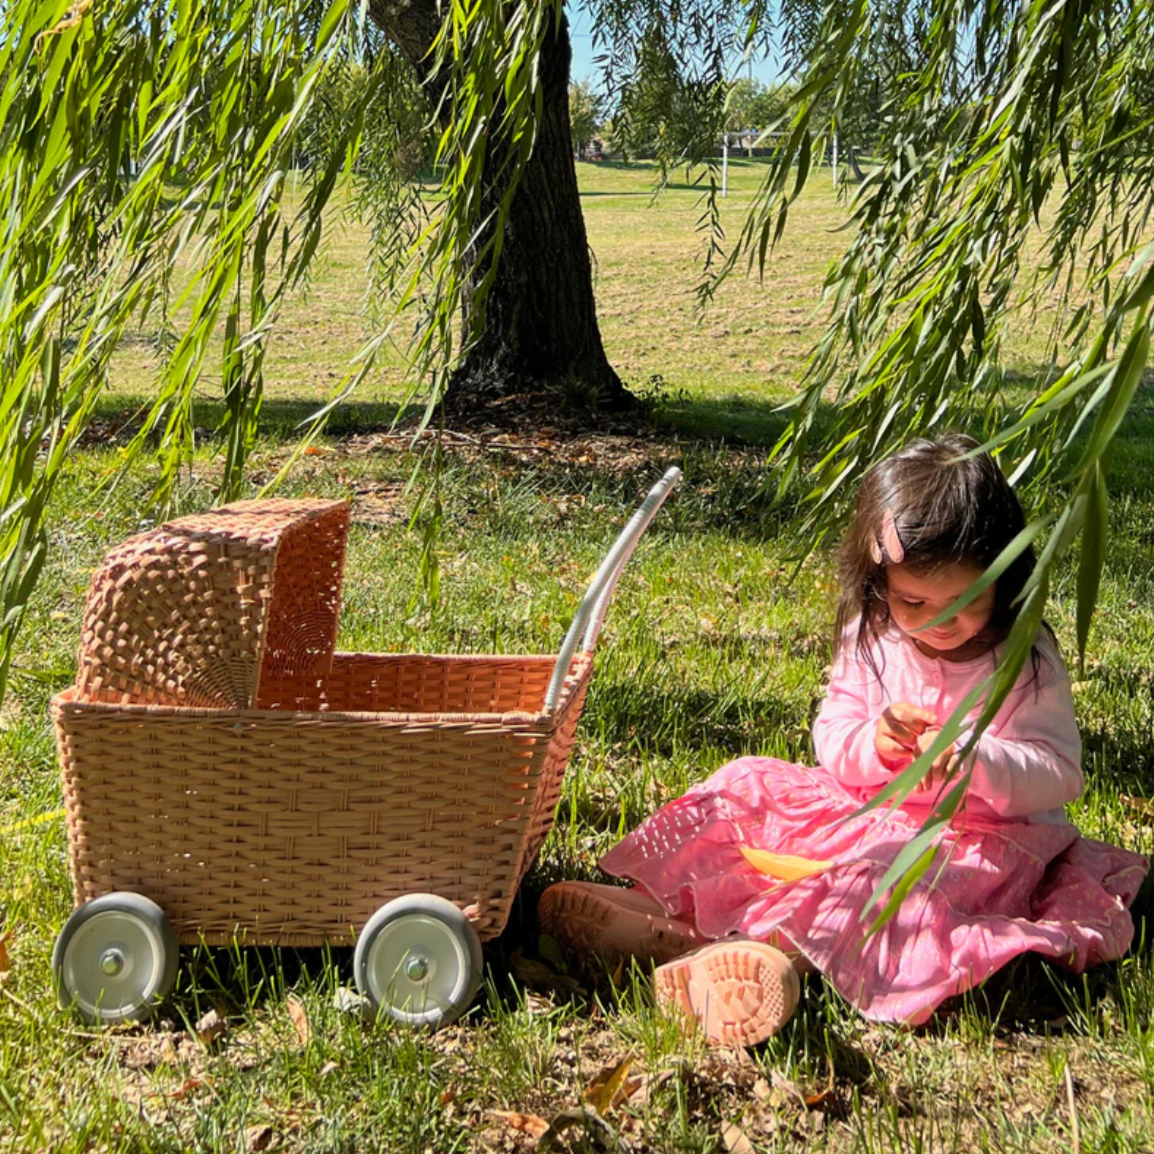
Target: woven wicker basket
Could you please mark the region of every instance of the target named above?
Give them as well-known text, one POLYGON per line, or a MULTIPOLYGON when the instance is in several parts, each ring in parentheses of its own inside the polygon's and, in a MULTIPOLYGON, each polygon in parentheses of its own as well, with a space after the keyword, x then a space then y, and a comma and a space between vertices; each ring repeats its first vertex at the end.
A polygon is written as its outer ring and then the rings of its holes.
POLYGON ((333 654, 348 511, 343 502, 241 502, 210 514, 177 520, 114 549, 93 581, 84 624, 78 683, 51 703, 60 750, 76 903, 113 891, 141 892, 162 906, 183 941, 307 944, 348 941, 385 900, 413 891, 437 893, 466 910, 483 940, 504 928, 516 889, 549 830, 593 662, 587 653, 574 658, 557 709, 541 708, 557 658, 333 654))

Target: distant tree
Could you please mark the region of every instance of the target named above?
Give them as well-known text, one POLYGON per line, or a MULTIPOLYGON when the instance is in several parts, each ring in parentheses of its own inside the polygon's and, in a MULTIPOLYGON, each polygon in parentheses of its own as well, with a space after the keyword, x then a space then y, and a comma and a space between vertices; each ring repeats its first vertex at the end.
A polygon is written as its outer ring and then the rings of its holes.
POLYGON ((569 84, 569 93, 570 130, 577 158, 582 158, 586 147, 595 137, 602 117, 601 100, 594 92, 591 84, 587 80, 569 84))
MULTIPOLYGON (((763 131, 783 117, 787 110, 792 89, 788 84, 769 86, 750 78, 740 78, 730 86, 726 102, 725 130, 732 133, 740 133, 752 128, 756 132, 763 131)), ((752 152, 753 142, 751 138, 748 146, 752 152)))
POLYGON ((711 155, 724 124, 725 84, 710 74, 700 75, 689 68, 684 52, 671 42, 664 27, 653 23, 638 40, 632 71, 618 90, 618 100, 612 123, 614 146, 629 155, 656 158, 663 174, 678 163, 690 163, 711 155))

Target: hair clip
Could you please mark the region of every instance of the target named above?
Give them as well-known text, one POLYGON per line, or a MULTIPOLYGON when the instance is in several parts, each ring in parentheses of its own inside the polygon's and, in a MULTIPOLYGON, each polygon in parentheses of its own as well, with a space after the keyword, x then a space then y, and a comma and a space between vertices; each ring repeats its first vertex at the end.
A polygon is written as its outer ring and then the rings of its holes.
POLYGON ((883 512, 880 536, 880 541, 876 538, 871 538, 869 548, 871 557, 875 564, 881 565, 887 558, 892 564, 901 564, 904 558, 904 549, 897 529, 893 510, 887 507, 883 512))

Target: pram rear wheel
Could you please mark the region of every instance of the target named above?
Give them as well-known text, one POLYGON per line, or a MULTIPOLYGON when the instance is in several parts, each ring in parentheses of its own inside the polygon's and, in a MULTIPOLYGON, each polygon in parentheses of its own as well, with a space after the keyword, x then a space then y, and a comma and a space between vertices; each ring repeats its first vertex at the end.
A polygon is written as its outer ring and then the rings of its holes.
POLYGON ((369 999, 376 1011, 405 1026, 435 1028, 454 1022, 472 1004, 482 977, 481 943, 471 922, 453 903, 432 894, 412 894, 387 902, 369 920, 357 941, 354 958, 354 976, 358 990, 369 999))
POLYGON ((52 968, 61 1007, 74 1007, 87 1022, 98 1025, 145 1021, 174 987, 179 959, 178 940, 170 921, 158 905, 142 895, 120 891, 97 898, 75 910, 59 934, 52 954, 52 968))

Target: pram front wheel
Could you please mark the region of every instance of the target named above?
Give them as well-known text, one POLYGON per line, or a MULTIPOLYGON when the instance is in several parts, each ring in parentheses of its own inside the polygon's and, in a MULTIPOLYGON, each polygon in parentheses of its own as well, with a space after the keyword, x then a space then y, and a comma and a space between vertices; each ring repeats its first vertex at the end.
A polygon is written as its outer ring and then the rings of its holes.
POLYGON ((175 985, 179 956, 178 939, 168 918, 157 904, 142 895, 121 891, 96 898, 74 911, 58 936, 52 955, 52 967, 60 1004, 66 1008, 74 1006, 91 1025, 146 1021, 175 985))
POLYGON ((480 985, 482 973, 481 942, 471 922, 453 903, 432 894, 412 894, 387 902, 369 920, 357 941, 354 958, 354 976, 358 990, 371 1001, 374 1010, 405 1026, 435 1028, 454 1022, 471 1004, 480 985))

